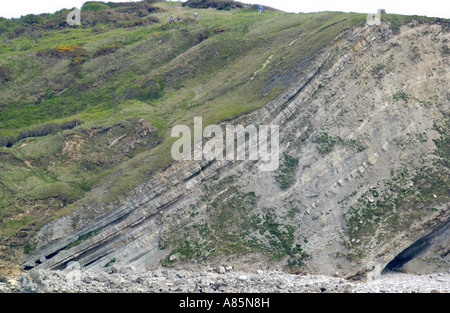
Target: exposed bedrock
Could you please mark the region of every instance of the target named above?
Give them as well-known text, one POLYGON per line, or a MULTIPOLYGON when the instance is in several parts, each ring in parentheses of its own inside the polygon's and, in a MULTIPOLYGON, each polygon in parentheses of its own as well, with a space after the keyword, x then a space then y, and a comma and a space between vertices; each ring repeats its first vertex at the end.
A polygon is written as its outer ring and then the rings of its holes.
POLYGON ((59 269, 76 260, 84 267, 103 267, 113 263, 133 265, 138 268, 154 268, 166 266, 233 263, 234 268, 246 270, 277 268, 293 272, 309 272, 352 278, 375 278, 387 266, 392 269, 397 261, 405 271, 413 260, 431 250, 440 265, 437 270, 448 269, 449 172, 448 155, 449 77, 449 56, 440 49, 450 38, 449 33, 439 24, 422 24, 415 27, 403 26, 398 34, 393 34, 389 26, 354 28, 343 33, 311 60, 302 64, 295 77, 289 72, 291 83, 276 99, 260 109, 227 123, 232 124, 275 124, 280 126, 280 168, 272 173, 258 170, 261 161, 207 161, 177 162, 125 196, 121 202, 106 205, 95 203, 81 206, 71 214, 45 225, 32 240, 38 248, 24 258, 24 267, 59 269))

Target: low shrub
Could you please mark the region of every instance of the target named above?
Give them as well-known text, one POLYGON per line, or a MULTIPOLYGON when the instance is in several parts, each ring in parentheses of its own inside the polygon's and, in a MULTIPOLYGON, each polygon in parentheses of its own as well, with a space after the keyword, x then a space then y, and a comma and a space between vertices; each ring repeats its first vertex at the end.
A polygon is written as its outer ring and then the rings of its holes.
POLYGON ((78 45, 60 45, 55 48, 46 50, 39 51, 36 55, 40 57, 60 58, 67 57, 71 58, 71 62, 69 66, 69 70, 76 75, 79 75, 82 66, 88 59, 88 54, 86 50, 82 46, 78 45))
POLYGON ((202 32, 195 34, 194 37, 193 41, 194 45, 198 44, 205 40, 209 38, 209 34, 207 32, 203 31, 202 32))
POLYGON ((4 66, 0 66, 0 83, 3 83, 8 82, 13 80, 11 75, 12 75, 13 72, 11 68, 4 66))
POLYGON ((13 146, 17 142, 26 138, 33 137, 39 137, 46 136, 58 130, 62 130, 71 129, 82 124, 82 121, 78 119, 74 119, 74 120, 66 122, 59 124, 54 123, 50 123, 31 129, 21 131, 16 137, 12 136, 0 137, 0 147, 5 147, 9 148, 13 146))
POLYGON ((103 10, 110 9, 110 7, 108 4, 101 2, 92 1, 88 1, 84 3, 81 9, 83 11, 91 11, 95 12, 103 10))
POLYGON ((186 6, 193 8, 205 9, 210 8, 214 8, 220 10, 228 10, 233 9, 242 8, 245 6, 241 3, 230 0, 188 0, 181 5, 186 6))
POLYGON ((53 57, 57 58, 70 57, 74 58, 78 56, 87 56, 87 52, 86 51, 82 46, 78 45, 66 45, 62 44, 64 45, 60 45, 55 48, 51 49, 38 51, 36 55, 39 57, 53 57))
POLYGON ((44 22, 44 18, 41 16, 39 15, 29 14, 25 16, 23 16, 19 19, 22 23, 30 25, 35 24, 43 24, 44 22))
POLYGON ((402 100, 406 102, 408 101, 408 95, 403 91, 400 91, 396 92, 393 96, 393 100, 396 101, 402 100))
POLYGON ((82 124, 82 121, 78 119, 74 119, 74 120, 66 122, 64 122, 59 125, 59 129, 64 130, 68 129, 72 129, 82 124))
POLYGON ((157 78, 150 81, 144 85, 133 85, 124 89, 124 95, 123 95, 125 99, 136 99, 142 101, 152 100, 160 98, 164 95, 164 91, 165 85, 161 78, 157 78))
POLYGON ((218 27, 218 28, 213 29, 213 32, 216 34, 221 33, 226 31, 226 29, 222 27, 218 27))

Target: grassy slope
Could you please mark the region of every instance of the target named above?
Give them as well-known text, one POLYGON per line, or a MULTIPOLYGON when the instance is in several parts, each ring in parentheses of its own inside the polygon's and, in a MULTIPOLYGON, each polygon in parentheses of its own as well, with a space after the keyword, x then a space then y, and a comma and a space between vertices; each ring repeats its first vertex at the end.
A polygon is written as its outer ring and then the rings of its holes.
POLYGON ((170 164, 170 128, 177 124, 192 124, 194 116, 202 116, 206 126, 265 105, 283 89, 283 82, 274 83, 270 78, 281 76, 303 60, 308 59, 333 39, 343 30, 356 24, 366 17, 361 14, 349 14, 329 12, 308 14, 290 14, 282 12, 266 12, 262 14, 248 10, 219 11, 211 9, 198 11, 200 18, 197 23, 167 24, 170 15, 192 18, 193 10, 176 3, 165 2, 157 4, 166 12, 153 14, 162 21, 156 24, 126 28, 109 29, 108 24, 84 28, 71 28, 45 32, 37 44, 30 35, 8 40, 6 33, 0 42, 0 65, 12 68, 14 81, 0 85, 0 136, 17 135, 21 130, 51 122, 59 122, 79 118, 85 123, 76 129, 41 138, 28 138, 9 149, 0 147, 0 154, 2 173, 0 177, 0 235, 12 236, 28 226, 37 227, 49 219, 66 213, 75 207, 73 203, 84 197, 84 201, 110 201, 149 178, 154 173, 170 164), (147 119, 157 130, 163 142, 155 148, 138 150, 130 157, 108 166, 85 166, 93 154, 108 157, 104 142, 88 141, 82 152, 82 159, 75 162, 63 162, 58 155, 68 134, 75 133, 85 137, 90 128, 111 125, 138 118, 147 119), (82 44, 89 56, 78 75, 69 72, 70 60, 36 57, 37 52, 62 45, 82 44), (166 84, 163 97, 156 99, 133 99, 126 96, 127 87, 143 86, 160 77, 166 84), (44 218, 33 213, 29 203, 57 197, 63 205, 56 205, 44 218), (118 43, 125 47, 112 54, 96 58, 91 57, 100 48, 118 43), (270 55, 274 55, 271 63, 251 81, 252 74, 261 68, 270 55), (105 185, 108 192, 101 195, 88 192, 98 185, 105 185), (198 43, 201 34, 208 34, 208 39, 198 43), (284 48, 296 38, 300 38, 288 49, 284 48), (224 32, 214 33, 220 27, 224 32))

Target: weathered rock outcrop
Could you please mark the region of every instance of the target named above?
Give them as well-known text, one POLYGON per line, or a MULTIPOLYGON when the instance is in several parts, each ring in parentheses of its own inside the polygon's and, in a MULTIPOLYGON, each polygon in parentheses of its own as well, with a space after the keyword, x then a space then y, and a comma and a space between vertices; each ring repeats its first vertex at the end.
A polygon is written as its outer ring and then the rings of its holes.
MULTIPOLYGON (((227 124, 275 124, 280 126, 280 169, 274 172, 258 171, 258 161, 197 161, 176 163, 127 195, 122 201, 108 206, 84 205, 70 215, 54 221, 42 228, 33 240, 37 248, 24 259, 25 268, 64 269, 70 261, 78 261, 83 268, 102 267, 113 263, 130 264, 138 268, 155 268, 189 263, 214 264, 225 259, 239 269, 279 267, 294 272, 309 272, 353 278, 374 278, 403 250, 448 223, 449 213, 448 123, 450 95, 448 91, 450 75, 447 43, 450 38, 448 31, 440 24, 422 24, 402 27, 398 34, 393 34, 388 24, 377 27, 358 27, 344 32, 310 61, 303 64, 295 77, 290 74, 290 84, 279 97, 262 108, 227 124)), ((441 261, 448 270, 448 259, 441 261)))

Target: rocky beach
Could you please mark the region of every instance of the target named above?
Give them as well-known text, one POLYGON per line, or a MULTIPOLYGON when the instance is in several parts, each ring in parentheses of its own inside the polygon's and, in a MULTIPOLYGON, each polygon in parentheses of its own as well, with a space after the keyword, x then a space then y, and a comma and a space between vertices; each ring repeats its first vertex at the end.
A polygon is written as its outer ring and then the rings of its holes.
POLYGON ((154 271, 145 271, 137 270, 131 266, 127 267, 121 267, 111 266, 103 270, 95 269, 90 270, 81 269, 76 262, 63 271, 42 270, 36 269, 27 272, 23 272, 17 277, 3 276, 0 283, 0 293, 7 293, 448 293, 450 289, 450 273, 438 273, 423 275, 417 275, 394 272, 384 273, 376 279, 369 281, 353 281, 331 276, 319 275, 295 275, 277 271, 262 271, 248 272, 236 271, 230 266, 220 266, 216 268, 208 268, 202 271, 166 269, 162 269, 154 271))

